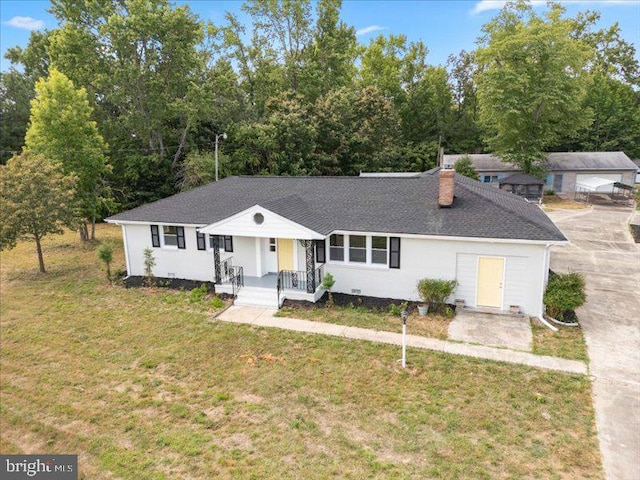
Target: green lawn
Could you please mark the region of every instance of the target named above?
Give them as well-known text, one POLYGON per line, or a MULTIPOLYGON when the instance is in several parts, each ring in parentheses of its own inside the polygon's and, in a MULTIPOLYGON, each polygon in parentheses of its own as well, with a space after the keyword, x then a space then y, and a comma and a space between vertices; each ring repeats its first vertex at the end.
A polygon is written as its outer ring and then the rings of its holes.
MULTIPOLYGON (((276 315, 281 317, 300 318, 308 320, 365 328, 383 331, 402 332, 402 321, 400 315, 393 315, 387 312, 373 311, 363 307, 335 306, 329 308, 323 305, 313 308, 306 309, 298 308, 282 308, 276 315)), ((420 316, 416 313, 412 313, 407 319, 408 333, 418 335, 443 339, 448 339, 448 325, 452 319, 437 315, 420 316)))
MULTIPOLYGON (((336 306, 329 308, 323 305, 311 308, 282 308, 276 315, 281 317, 298 318, 309 320, 385 331, 402 332, 402 323, 399 315, 393 315, 387 312, 373 311, 362 307, 336 306)), ((557 333, 545 327, 532 322, 533 342, 533 353, 571 359, 588 361, 584 337, 580 328, 561 327, 557 333)), ((420 316, 416 313, 412 313, 407 320, 407 332, 410 334, 448 340, 448 327, 451 319, 440 315, 434 315, 420 316)))
MULTIPOLYGON (((81 247, 72 234, 46 241, 45 252, 49 274, 37 275, 33 244, 20 244, 15 250, 2 253, 1 357, 0 384, 0 450, 4 453, 31 452, 78 453, 83 478, 99 479, 324 478, 464 478, 473 479, 542 478, 602 478, 588 378, 410 349, 408 370, 398 366, 399 349, 390 346, 210 321, 211 299, 191 304, 188 293, 106 286, 93 246, 81 247)), ((119 238, 119 229, 101 226, 98 236, 119 238)), ((116 268, 122 264, 122 252, 118 250, 116 268)))

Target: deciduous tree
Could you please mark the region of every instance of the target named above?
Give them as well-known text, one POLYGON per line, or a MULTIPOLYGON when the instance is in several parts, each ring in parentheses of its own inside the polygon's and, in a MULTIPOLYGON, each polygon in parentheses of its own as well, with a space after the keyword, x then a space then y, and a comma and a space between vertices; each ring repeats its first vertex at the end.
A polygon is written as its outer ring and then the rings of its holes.
POLYGON ((482 69, 478 77, 478 95, 481 121, 488 133, 486 141, 490 148, 505 159, 518 165, 524 172, 531 173, 539 166, 544 157, 544 152, 564 137, 571 137, 591 121, 590 113, 582 108, 581 102, 585 92, 584 69, 590 53, 589 46, 572 35, 574 25, 573 21, 563 18, 564 10, 559 4, 552 4, 544 17, 537 16, 530 5, 522 2, 507 4, 495 18, 483 27, 484 33, 476 57, 482 69))
POLYGON ((62 233, 64 226, 71 226, 76 218, 77 211, 74 207, 74 186, 76 182, 75 176, 64 174, 60 165, 48 160, 42 155, 25 153, 12 157, 5 166, 0 167, 0 249, 13 248, 21 238, 35 241, 40 273, 46 273, 41 242, 46 235, 62 233))
POLYGON ((105 154, 107 147, 102 137, 98 132, 96 122, 91 119, 92 111, 84 88, 76 89, 73 83, 63 74, 53 67, 47 79, 42 78, 36 84, 36 96, 32 102, 30 124, 25 141, 27 151, 34 154, 42 154, 53 162, 60 163, 65 173, 77 175, 76 197, 81 208, 84 219, 80 227, 80 235, 83 240, 89 240, 87 222, 92 224, 90 238, 95 239, 95 223, 101 207, 110 198, 110 191, 105 182, 105 178, 110 169, 105 154))

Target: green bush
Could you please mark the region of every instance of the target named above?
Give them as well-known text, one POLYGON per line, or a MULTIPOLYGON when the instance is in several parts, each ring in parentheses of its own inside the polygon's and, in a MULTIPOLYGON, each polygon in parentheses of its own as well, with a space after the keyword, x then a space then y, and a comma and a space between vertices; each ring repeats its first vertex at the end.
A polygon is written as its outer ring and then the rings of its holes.
POLYGON ((212 300, 211 305, 214 309, 219 309, 223 307, 224 307, 225 303, 221 298, 216 295, 217 296, 214 296, 212 300))
POLYGON ((408 307, 408 302, 405 301, 398 305, 399 304, 393 304, 393 303, 389 305, 389 313, 394 316, 396 316, 401 315, 402 311, 407 309, 408 307))
POLYGON ((417 287, 421 299, 428 305, 433 305, 435 311, 442 311, 444 308, 444 303, 447 297, 451 296, 455 290, 458 284, 457 280, 432 279, 426 278, 419 281, 417 287))
POLYGON ((585 281, 583 275, 579 273, 568 273, 566 274, 553 274, 549 279, 544 298, 544 302, 547 308, 547 314, 552 317, 562 321, 564 311, 574 310, 584 304, 586 300, 585 285, 585 281))
POLYGON ((196 303, 202 301, 207 294, 208 292, 207 285, 203 284, 199 287, 197 287, 191 290, 189 296, 189 302, 192 303, 196 303))
POLYGON ((332 274, 327 272, 324 276, 321 286, 328 292, 328 303, 331 307, 333 304, 333 297, 331 289, 332 289, 335 284, 335 280, 332 274))
POLYGON ((113 260, 113 254, 114 248, 112 244, 108 242, 104 242, 98 247, 97 252, 99 259, 105 263, 107 278, 110 282, 112 277, 111 273, 110 266, 113 260))

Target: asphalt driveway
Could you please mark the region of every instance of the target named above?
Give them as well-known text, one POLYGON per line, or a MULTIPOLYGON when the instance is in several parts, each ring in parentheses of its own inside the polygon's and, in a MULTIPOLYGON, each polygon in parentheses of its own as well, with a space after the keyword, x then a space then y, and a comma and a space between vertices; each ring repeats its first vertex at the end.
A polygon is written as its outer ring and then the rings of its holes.
POLYGON ((593 380, 593 392, 597 426, 606 478, 640 480, 640 247, 633 242, 626 224, 632 210, 594 207, 594 209, 550 212, 549 216, 571 241, 571 246, 552 248, 551 269, 558 272, 577 271, 586 276, 587 303, 577 312, 585 335, 590 360, 589 367, 593 380))

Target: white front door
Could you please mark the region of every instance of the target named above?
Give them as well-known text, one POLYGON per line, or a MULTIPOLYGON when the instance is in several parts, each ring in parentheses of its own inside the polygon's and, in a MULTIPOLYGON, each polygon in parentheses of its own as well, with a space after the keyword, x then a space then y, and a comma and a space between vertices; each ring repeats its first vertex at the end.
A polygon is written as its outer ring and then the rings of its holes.
POLYGON ((264 271, 267 273, 277 273, 278 271, 277 246, 277 242, 275 238, 264 238, 263 241, 264 249, 263 247, 264 257, 264 271))

